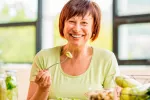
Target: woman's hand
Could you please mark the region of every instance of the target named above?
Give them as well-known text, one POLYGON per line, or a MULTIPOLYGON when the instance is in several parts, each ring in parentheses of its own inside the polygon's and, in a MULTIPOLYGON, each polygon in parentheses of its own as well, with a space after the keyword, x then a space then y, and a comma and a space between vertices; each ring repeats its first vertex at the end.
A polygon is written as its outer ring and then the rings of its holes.
POLYGON ((39 72, 36 77, 35 82, 38 86, 38 89, 42 91, 49 91, 50 86, 51 84, 51 80, 50 75, 48 71, 49 70, 43 70, 39 71, 39 72))

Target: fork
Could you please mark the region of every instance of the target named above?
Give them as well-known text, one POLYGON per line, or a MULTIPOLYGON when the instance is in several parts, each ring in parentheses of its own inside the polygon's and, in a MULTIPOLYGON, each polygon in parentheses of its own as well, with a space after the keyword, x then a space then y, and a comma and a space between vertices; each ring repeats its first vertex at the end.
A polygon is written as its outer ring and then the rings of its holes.
POLYGON ((58 64, 62 64, 64 62, 69 58, 73 58, 72 54, 68 51, 66 53, 66 58, 62 61, 58 63, 56 63, 52 65, 45 69, 47 70, 53 66, 58 64))
MULTIPOLYGON (((66 57, 63 61, 59 62, 56 63, 52 65, 45 69, 45 70, 47 70, 55 65, 60 64, 66 61, 69 57, 66 57)), ((40 70, 39 67, 38 69, 40 70)), ((44 69, 40 69, 43 70, 44 70, 44 69)), ((32 75, 35 76, 37 75, 32 75)))
POLYGON ((47 70, 55 65, 60 64, 61 64, 67 60, 68 58, 67 56, 63 61, 59 62, 56 63, 52 65, 45 69, 47 70))

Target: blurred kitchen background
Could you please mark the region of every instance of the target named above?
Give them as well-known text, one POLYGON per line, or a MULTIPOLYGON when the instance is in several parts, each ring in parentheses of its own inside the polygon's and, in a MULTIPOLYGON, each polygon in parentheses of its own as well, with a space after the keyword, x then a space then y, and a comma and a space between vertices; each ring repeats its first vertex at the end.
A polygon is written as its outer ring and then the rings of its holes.
MULTIPOLYGON (((60 37, 58 27, 58 20, 60 11, 63 6, 68 0, 0 0, 0 71, 1 73, 8 69, 13 69, 17 70, 17 75, 19 90, 19 100, 26 100, 27 90, 28 92, 29 79, 30 71, 33 58, 38 51, 42 49, 49 48, 56 46, 61 45, 66 43, 66 41, 60 37)), ((92 43, 89 43, 89 45, 108 49, 114 52, 117 58, 121 72, 122 74, 131 75, 149 75, 150 69, 150 0, 92 0, 97 2, 100 6, 102 11, 102 18, 100 35, 98 39, 92 43)))

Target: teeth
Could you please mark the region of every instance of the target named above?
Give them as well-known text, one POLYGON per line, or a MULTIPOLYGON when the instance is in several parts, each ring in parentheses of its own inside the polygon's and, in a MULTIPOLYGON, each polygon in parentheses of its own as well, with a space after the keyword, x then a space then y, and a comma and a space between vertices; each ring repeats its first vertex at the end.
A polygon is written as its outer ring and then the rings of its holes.
POLYGON ((82 35, 72 35, 73 37, 78 38, 82 37, 82 35))

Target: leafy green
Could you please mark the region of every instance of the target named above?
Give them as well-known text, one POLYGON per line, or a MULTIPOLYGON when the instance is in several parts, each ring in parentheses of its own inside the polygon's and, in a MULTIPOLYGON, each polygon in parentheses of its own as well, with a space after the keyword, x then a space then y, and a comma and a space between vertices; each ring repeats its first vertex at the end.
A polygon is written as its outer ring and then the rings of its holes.
POLYGON ((17 85, 16 82, 12 77, 13 76, 10 76, 6 77, 6 81, 5 79, 7 90, 12 90, 14 87, 15 89, 17 85))

